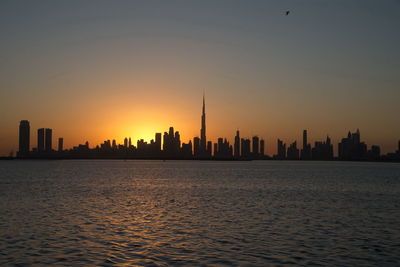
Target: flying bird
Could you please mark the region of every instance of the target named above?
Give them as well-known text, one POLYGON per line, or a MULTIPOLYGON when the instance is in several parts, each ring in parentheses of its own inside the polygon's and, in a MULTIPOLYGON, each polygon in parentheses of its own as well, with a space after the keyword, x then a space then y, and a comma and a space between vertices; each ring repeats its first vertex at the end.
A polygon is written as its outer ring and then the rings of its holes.
POLYGON ((290 12, 289 10, 287 11, 286 12, 286 16, 288 16, 290 12))

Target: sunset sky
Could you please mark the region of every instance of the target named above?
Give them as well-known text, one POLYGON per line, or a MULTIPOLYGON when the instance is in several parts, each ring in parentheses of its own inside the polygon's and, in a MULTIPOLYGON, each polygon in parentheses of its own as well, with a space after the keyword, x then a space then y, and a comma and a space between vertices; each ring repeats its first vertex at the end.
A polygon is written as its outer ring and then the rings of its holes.
POLYGON ((349 0, 202 1, 35 1, 1 0, 0 8, 0 156, 18 150, 18 128, 20 120, 29 120, 31 127, 31 148, 36 146, 36 128, 53 128, 53 145, 61 135, 67 148, 88 141, 92 147, 107 139, 115 139, 122 144, 124 137, 143 138, 148 141, 154 137, 154 133, 167 131, 170 125, 180 132, 183 143, 200 134, 202 95, 206 93, 207 136, 214 141, 219 137, 226 137, 232 141, 237 128, 243 137, 258 135, 266 140, 267 154, 276 153, 276 141, 278 137, 289 143, 297 140, 301 143, 302 129, 308 129, 310 141, 323 140, 328 133, 333 140, 336 155, 338 141, 350 131, 361 130, 361 139, 369 144, 381 145, 383 153, 394 151, 400 138, 400 1, 349 0), (292 12, 285 17, 286 9, 292 12))

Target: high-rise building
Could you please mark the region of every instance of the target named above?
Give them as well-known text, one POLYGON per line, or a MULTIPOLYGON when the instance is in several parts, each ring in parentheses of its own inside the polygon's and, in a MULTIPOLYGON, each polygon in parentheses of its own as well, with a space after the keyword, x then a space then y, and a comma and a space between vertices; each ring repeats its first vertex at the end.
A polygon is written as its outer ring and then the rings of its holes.
POLYGON ((312 153, 311 146, 312 145, 308 144, 307 135, 307 130, 303 130, 303 145, 300 155, 301 153, 300 158, 303 160, 310 160, 312 157, 312 153))
POLYGON ((259 137, 257 136, 253 136, 252 139, 252 153, 254 158, 258 157, 259 153, 259 137))
POLYGON ((112 141, 112 148, 115 149, 117 148, 116 140, 114 138, 112 141))
POLYGON ((212 153, 212 141, 207 141, 207 156, 210 157, 211 157, 212 153))
POLYGON ((277 142, 277 153, 276 158, 279 159, 285 159, 286 157, 286 144, 284 144, 282 140, 278 139, 277 142))
POLYGON ((37 151, 39 152, 43 152, 45 149, 45 129, 43 128, 41 128, 37 130, 37 151))
POLYGON ((45 151, 50 152, 48 151, 52 151, 52 129, 46 128, 45 131, 45 151))
POLYGON ((214 143, 214 157, 217 157, 218 155, 218 144, 216 143, 214 143))
POLYGON ((29 155, 30 147, 30 125, 28 120, 22 120, 20 121, 19 132, 19 146, 18 157, 25 157, 29 155))
POLYGON ((155 143, 156 149, 158 152, 161 151, 161 133, 156 133, 155 136, 155 143))
POLYGON ((187 158, 188 159, 192 158, 192 143, 190 140, 188 144, 184 143, 182 143, 182 148, 181 152, 182 151, 181 155, 183 158, 187 158))
POLYGON ((202 113, 201 122, 200 141, 200 150, 202 155, 205 155, 206 153, 207 147, 206 132, 206 122, 205 103, 205 97, 203 94, 203 100, 202 113))
POLYGON ((260 142, 260 155, 263 157, 265 154, 265 143, 264 139, 261 139, 260 142))
POLYGON ((251 143, 250 139, 247 139, 241 138, 241 157, 245 158, 249 158, 250 156, 250 147, 251 143))
POLYGON ((128 138, 125 137, 124 140, 124 148, 127 148, 128 146, 128 138))
POLYGON ((239 158, 240 156, 240 134, 238 129, 236 132, 236 134, 234 142, 234 156, 235 158, 239 158))
MULTIPOLYGON (((180 153, 181 146, 180 135, 178 131, 174 132, 174 128, 170 126, 168 134, 166 131, 164 134, 163 154, 168 157, 178 157, 180 153)), ((156 139, 158 138, 157 136, 156 139)))
POLYGON ((294 142, 288 147, 287 152, 287 159, 292 160, 298 160, 299 158, 299 149, 297 147, 297 143, 296 141, 294 142))
POLYGON ((338 145, 338 155, 339 159, 344 160, 362 160, 366 159, 367 155, 367 145, 363 142, 360 141, 360 132, 358 128, 356 132, 357 133, 351 133, 349 130, 347 138, 343 138, 339 144, 338 145))
POLYGON ((63 151, 63 138, 61 137, 59 138, 58 139, 58 151, 61 152, 63 151))
POLYGON ((181 148, 181 143, 179 131, 177 131, 175 132, 174 145, 174 150, 175 156, 178 156, 181 148))
POLYGON ((325 142, 316 141, 315 144, 314 148, 312 150, 312 159, 315 160, 332 160, 333 158, 333 146, 331 142, 331 140, 329 136, 328 135, 325 142))

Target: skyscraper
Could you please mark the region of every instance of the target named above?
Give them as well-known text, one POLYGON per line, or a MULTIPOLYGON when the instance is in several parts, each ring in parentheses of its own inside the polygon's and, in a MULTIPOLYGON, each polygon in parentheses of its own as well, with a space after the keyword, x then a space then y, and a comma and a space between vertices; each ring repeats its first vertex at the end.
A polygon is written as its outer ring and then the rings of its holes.
POLYGON ((207 157, 211 157, 212 153, 212 141, 207 141, 207 157))
POLYGON ((59 138, 58 139, 58 151, 61 152, 63 151, 63 138, 61 137, 59 138))
POLYGON ((276 158, 279 159, 286 159, 286 145, 282 140, 278 139, 277 142, 277 153, 276 158))
POLYGON ((50 152, 48 151, 52 151, 52 129, 46 128, 45 131, 45 151, 50 152))
POLYGON ((205 104, 205 97, 203 94, 203 100, 202 113, 201 122, 200 141, 200 150, 202 155, 205 155, 207 150, 206 129, 206 123, 205 104))
POLYGON ((156 133, 155 136, 155 141, 156 151, 159 152, 161 151, 161 133, 156 133))
POLYGON ((254 158, 257 158, 259 153, 259 137, 257 136, 253 136, 252 139, 252 153, 254 158))
POLYGON ((29 154, 30 146, 30 126, 29 121, 25 120, 21 120, 20 122, 19 131, 19 146, 18 157, 24 157, 28 155, 29 154))
POLYGON ((44 128, 40 128, 39 130, 38 128, 37 135, 37 151, 39 152, 43 152, 45 149, 45 144, 44 146, 45 140, 45 130, 44 128))
POLYGON ((200 154, 200 138, 198 137, 194 137, 193 146, 193 150, 194 156, 198 157, 200 154))
POLYGON ((237 130, 234 142, 234 156, 235 158, 239 158, 240 156, 240 135, 239 130, 237 130))
POLYGON ((260 155, 263 157, 265 154, 265 143, 264 139, 261 139, 260 142, 260 155))
POLYGON ((287 159, 292 160, 298 160, 299 158, 299 149, 297 147, 297 141, 296 141, 291 144, 290 145, 287 149, 287 159))
POLYGON ((301 152, 300 158, 304 160, 310 160, 312 157, 312 153, 311 146, 309 143, 308 145, 307 130, 303 130, 303 146, 301 152))

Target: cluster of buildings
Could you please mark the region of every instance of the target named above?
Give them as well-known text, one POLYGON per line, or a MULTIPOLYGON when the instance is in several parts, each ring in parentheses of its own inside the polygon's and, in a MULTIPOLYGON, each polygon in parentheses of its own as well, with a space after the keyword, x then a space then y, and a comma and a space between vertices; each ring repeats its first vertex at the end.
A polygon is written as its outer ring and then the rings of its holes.
POLYGON ((37 129, 37 147, 30 149, 30 128, 29 121, 21 120, 19 130, 19 148, 17 158, 34 158, 77 159, 81 158, 88 159, 198 159, 233 160, 249 160, 266 159, 289 160, 377 160, 400 161, 400 140, 396 152, 381 156, 379 146, 373 145, 369 150, 365 143, 361 141, 359 129, 354 133, 349 132, 347 137, 342 139, 338 146, 338 157, 334 157, 333 143, 328 135, 324 141, 316 141, 313 146, 309 143, 307 130, 303 131, 302 147, 298 147, 296 140, 287 146, 282 140, 277 139, 277 154, 270 157, 265 154, 265 141, 254 135, 251 139, 239 137, 241 132, 237 131, 232 145, 226 138, 218 138, 216 143, 207 140, 206 133, 206 124, 205 101, 203 96, 203 103, 201 121, 200 137, 195 137, 187 143, 181 142, 179 131, 175 131, 171 126, 168 132, 154 134, 155 138, 148 142, 142 139, 137 141, 136 146, 132 144, 131 138, 125 138, 123 144, 119 144, 114 140, 107 140, 93 148, 90 147, 88 142, 66 150, 63 149, 63 137, 58 138, 58 145, 57 150, 53 149, 52 142, 52 129, 46 128, 37 129))
MULTIPOLYGON (((54 155, 55 151, 52 144, 53 138, 52 133, 52 129, 48 128, 41 128, 37 130, 37 146, 30 151, 30 126, 29 121, 25 120, 21 120, 19 128, 19 149, 17 153, 17 158, 31 158, 50 157, 54 155)), ((63 139, 61 136, 58 140, 58 152, 63 152, 63 139)))
POLYGON ((329 136, 328 135, 325 141, 316 141, 313 148, 308 142, 308 137, 307 130, 303 130, 303 141, 302 148, 298 148, 296 141, 292 143, 286 148, 286 144, 282 140, 278 139, 277 142, 277 154, 273 156, 274 159, 278 159, 283 160, 283 159, 294 160, 334 160, 333 145, 329 136))

